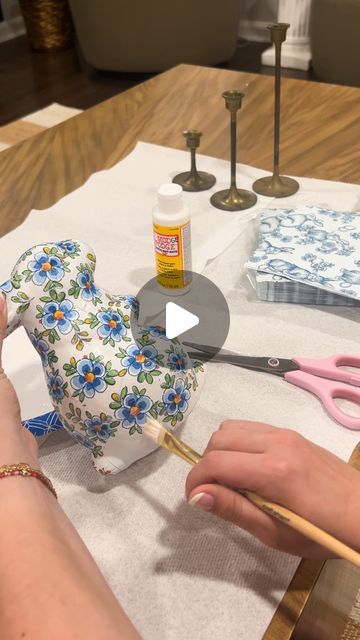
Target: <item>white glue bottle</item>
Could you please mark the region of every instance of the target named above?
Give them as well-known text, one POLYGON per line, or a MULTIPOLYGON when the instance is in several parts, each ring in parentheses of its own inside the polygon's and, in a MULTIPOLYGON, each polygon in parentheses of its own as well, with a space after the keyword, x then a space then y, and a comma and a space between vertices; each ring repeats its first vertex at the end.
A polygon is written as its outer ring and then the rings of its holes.
POLYGON ((192 282, 191 239, 191 224, 189 211, 183 200, 183 191, 180 185, 173 183, 161 185, 157 193, 158 203, 153 210, 153 228, 157 279, 160 290, 164 293, 172 296, 185 294, 191 287, 192 282))

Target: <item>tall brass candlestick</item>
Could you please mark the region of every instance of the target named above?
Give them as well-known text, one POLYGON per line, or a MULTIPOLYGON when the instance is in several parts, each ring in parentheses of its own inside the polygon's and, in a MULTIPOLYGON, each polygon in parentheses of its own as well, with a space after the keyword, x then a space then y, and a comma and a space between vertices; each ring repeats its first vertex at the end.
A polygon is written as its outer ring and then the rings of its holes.
POLYGON ((183 134, 186 140, 187 146, 190 150, 191 156, 191 165, 190 172, 184 172, 177 175, 173 178, 173 182, 181 185, 184 190, 194 192, 206 190, 213 186, 216 181, 215 176, 209 173, 197 170, 195 154, 197 148, 200 144, 200 139, 202 135, 202 132, 195 130, 184 130, 183 134))
POLYGON ((274 162, 273 175, 258 179, 253 184, 254 191, 261 195, 273 197, 285 197, 293 194, 298 190, 299 186, 298 182, 291 178, 279 175, 279 154, 280 132, 280 93, 281 71, 281 45, 286 39, 286 32, 290 25, 285 23, 279 23, 267 26, 271 36, 271 40, 275 47, 275 94, 274 117, 274 162))
POLYGON ((222 190, 213 194, 210 200, 212 205, 220 209, 228 211, 235 211, 247 209, 255 204, 257 200, 256 195, 250 191, 242 189, 238 189, 236 183, 236 153, 237 131, 236 123, 237 113, 241 106, 241 101, 245 94, 237 90, 229 90, 222 94, 225 100, 226 109, 230 111, 231 154, 231 180, 230 189, 222 190))

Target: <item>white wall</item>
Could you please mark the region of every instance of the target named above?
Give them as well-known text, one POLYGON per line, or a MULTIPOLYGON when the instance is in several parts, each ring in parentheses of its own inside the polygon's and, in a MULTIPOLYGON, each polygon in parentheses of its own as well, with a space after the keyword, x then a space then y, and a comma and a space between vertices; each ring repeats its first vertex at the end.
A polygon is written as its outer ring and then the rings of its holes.
POLYGON ((253 41, 268 41, 269 39, 268 33, 265 27, 269 24, 277 21, 278 0, 240 0, 242 7, 242 19, 240 20, 239 31, 239 35, 253 41))

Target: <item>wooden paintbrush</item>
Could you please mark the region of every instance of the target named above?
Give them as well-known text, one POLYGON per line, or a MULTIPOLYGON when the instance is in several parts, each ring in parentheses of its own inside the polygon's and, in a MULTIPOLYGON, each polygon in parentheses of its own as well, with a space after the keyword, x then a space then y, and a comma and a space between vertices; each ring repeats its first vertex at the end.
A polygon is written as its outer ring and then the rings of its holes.
MULTIPOLYGON (((264 512, 297 531, 317 543, 328 549, 336 556, 347 560, 356 566, 360 568, 360 554, 326 532, 290 510, 282 506, 268 500, 251 491, 237 489, 238 492, 249 500, 264 512)), ((197 464, 203 457, 168 431, 157 421, 149 417, 147 422, 142 429, 144 434, 153 440, 160 446, 180 457, 187 462, 193 465, 197 464)))

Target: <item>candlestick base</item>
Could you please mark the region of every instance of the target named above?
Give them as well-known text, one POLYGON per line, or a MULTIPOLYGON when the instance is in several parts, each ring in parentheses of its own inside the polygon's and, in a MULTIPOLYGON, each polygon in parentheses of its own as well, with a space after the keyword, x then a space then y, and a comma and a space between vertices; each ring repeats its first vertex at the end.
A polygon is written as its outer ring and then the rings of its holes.
POLYGON ((250 191, 242 189, 238 189, 234 186, 229 189, 219 191, 212 195, 210 202, 215 207, 227 211, 237 211, 246 209, 252 207, 257 201, 257 196, 250 191))
POLYGON ((215 176, 209 173, 201 171, 197 171, 196 174, 189 172, 185 172, 178 174, 173 178, 172 182, 176 183, 182 186, 184 191, 194 192, 206 190, 210 188, 215 184, 216 180, 215 176))
POLYGON ((261 195, 278 198, 289 196, 298 191, 299 187, 299 183, 295 180, 289 177, 273 175, 261 178, 255 181, 252 186, 255 192, 261 195))

